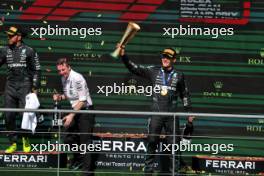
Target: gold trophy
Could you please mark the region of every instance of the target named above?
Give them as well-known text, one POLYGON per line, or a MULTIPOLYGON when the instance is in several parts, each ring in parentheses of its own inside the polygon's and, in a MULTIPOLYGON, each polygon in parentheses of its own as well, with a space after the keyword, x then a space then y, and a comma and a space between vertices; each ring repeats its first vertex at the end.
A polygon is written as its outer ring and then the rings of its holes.
MULTIPOLYGON (((138 31, 140 30, 140 26, 137 24, 133 22, 129 22, 126 30, 122 38, 119 43, 121 47, 121 45, 126 45, 134 36, 137 32, 138 31)), ((118 58, 119 56, 119 55, 121 48, 119 47, 120 48, 116 48, 115 51, 110 54, 113 58, 118 58)))

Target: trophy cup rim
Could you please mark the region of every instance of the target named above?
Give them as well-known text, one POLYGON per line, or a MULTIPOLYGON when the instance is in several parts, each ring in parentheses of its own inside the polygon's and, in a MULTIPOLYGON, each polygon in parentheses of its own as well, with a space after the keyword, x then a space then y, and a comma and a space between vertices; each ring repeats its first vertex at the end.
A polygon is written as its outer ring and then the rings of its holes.
POLYGON ((129 24, 130 25, 135 29, 138 31, 139 29, 140 31, 140 27, 137 23, 130 21, 129 24))

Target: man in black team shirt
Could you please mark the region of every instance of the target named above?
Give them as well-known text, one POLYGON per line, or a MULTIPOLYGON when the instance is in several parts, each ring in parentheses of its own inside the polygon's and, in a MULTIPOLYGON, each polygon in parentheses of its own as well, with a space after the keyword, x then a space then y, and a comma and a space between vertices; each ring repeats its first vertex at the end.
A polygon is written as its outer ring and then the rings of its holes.
MULTIPOLYGON (((179 96, 182 101, 184 108, 188 113, 191 109, 191 105, 189 93, 185 79, 184 74, 181 72, 177 71, 173 65, 176 61, 176 51, 171 48, 167 48, 162 51, 161 56, 161 66, 152 66, 146 67, 133 63, 128 57, 125 53, 124 46, 120 46, 118 43, 117 47, 121 47, 122 49, 120 53, 120 56, 125 65, 128 69, 132 73, 150 80, 153 86, 159 86, 161 89, 160 93, 154 93, 152 98, 153 98, 152 110, 156 112, 176 112, 177 108, 177 100, 179 96)), ((153 175, 155 153, 161 132, 163 127, 165 130, 167 136, 168 134, 168 144, 179 144, 180 140, 179 124, 179 120, 180 119, 176 118, 175 123, 173 117, 157 116, 152 116, 149 121, 148 127, 147 150, 147 154, 145 160, 145 175, 153 175), (174 142, 172 135, 176 135, 174 142), (175 132, 174 129, 174 124, 175 126, 175 132)), ((176 176, 180 167, 179 150, 176 154, 176 158, 174 164, 172 161, 174 156, 170 155, 170 161, 169 172, 173 174, 173 163, 174 165, 176 176)), ((188 117, 188 126, 192 128, 192 122, 194 117, 188 117)))
MULTIPOLYGON (((1 48, 0 53, 0 66, 6 63, 7 67, 7 80, 5 88, 4 100, 5 104, 5 108, 25 108, 25 98, 28 93, 32 92, 37 93, 37 89, 40 84, 40 66, 38 54, 30 47, 23 43, 22 38, 26 35, 18 28, 13 26, 9 28, 6 32, 8 39, 8 45, 1 48)), ((16 128, 16 112, 6 112, 5 115, 6 123, 6 127, 8 132, 9 140, 11 144, 6 150, 5 153, 13 153, 17 148, 17 134, 14 132, 16 128)), ((31 150, 28 138, 26 134, 23 134, 24 137, 22 138, 23 144, 23 151, 28 152, 31 150)))

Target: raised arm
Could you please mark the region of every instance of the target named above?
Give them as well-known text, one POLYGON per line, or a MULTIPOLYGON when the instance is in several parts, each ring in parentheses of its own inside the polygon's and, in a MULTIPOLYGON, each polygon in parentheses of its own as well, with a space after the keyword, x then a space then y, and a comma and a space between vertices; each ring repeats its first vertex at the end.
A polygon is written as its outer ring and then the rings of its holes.
POLYGON ((127 55, 123 55, 125 56, 122 56, 122 60, 123 62, 130 72, 139 76, 141 76, 145 78, 150 79, 152 73, 152 69, 153 67, 151 66, 147 67, 141 66, 143 65, 138 65, 133 62, 129 59, 127 55))
POLYGON ((116 44, 118 45, 115 47, 119 48, 120 47, 121 49, 119 55, 123 62, 130 72, 139 76, 146 77, 144 78, 150 79, 150 78, 152 74, 152 68, 151 66, 147 67, 141 66, 143 65, 138 65, 131 61, 127 55, 125 53, 125 46, 120 46, 120 44, 116 44))

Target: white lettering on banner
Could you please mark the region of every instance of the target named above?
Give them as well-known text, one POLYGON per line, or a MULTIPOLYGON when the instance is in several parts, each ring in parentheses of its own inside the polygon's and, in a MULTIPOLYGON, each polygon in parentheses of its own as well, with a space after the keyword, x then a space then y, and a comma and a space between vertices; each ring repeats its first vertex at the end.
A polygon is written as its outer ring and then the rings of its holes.
POLYGON ((0 155, 0 160, 3 160, 3 162, 8 163, 32 163, 30 162, 37 163, 47 163, 47 155, 17 155, 14 154, 10 155, 0 155))
POLYGON ((219 160, 206 160, 206 167, 220 168, 223 169, 240 169, 247 170, 245 169, 255 170, 255 162, 251 161, 235 161, 219 160))
POLYGON ((117 151, 116 148, 118 148, 120 152, 121 150, 122 152, 122 142, 121 141, 117 141, 113 143, 113 151, 117 151))
POLYGON ((129 147, 130 151, 136 151, 134 150, 135 146, 135 143, 133 141, 129 142, 129 141, 125 143, 125 151, 129 151, 128 150, 129 147))
POLYGON ((111 151, 110 145, 111 143, 111 141, 102 141, 102 151, 111 151))

